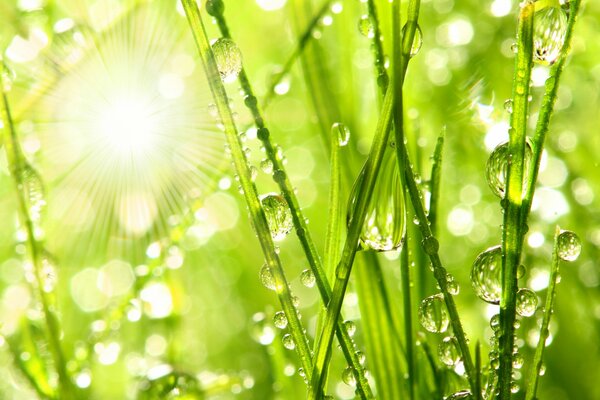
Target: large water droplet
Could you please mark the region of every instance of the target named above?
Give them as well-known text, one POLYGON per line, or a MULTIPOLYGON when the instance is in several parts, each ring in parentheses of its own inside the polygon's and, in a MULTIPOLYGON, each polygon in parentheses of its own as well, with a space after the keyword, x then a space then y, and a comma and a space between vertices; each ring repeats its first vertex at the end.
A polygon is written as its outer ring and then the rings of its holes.
POLYGON ((275 291, 277 287, 276 281, 271 268, 266 264, 264 264, 261 268, 259 274, 260 279, 263 285, 268 289, 273 290, 275 291))
POLYGON ((574 261, 578 258, 582 248, 581 242, 578 236, 574 232, 570 231, 564 231, 559 234, 557 241, 557 247, 558 255, 562 260, 567 261, 574 261))
POLYGON ((283 311, 279 311, 274 314, 273 321, 274 326, 280 329, 284 329, 287 327, 288 321, 286 316, 284 312, 283 311))
POLYGON ((315 277, 313 273, 310 269, 305 269, 301 274, 300 279, 302 284, 307 287, 310 288, 314 287, 316 281, 315 277))
MULTIPOLYGON (((504 199, 506 187, 506 178, 508 170, 509 150, 508 141, 497 146, 490 155, 486 165, 486 176, 488 184, 493 193, 499 197, 504 199)), ((533 156, 532 146, 528 139, 526 142, 524 157, 524 172, 523 187, 525 190, 530 173, 530 163, 533 156)))
POLYGON ((524 288, 520 288, 517 293, 517 297, 516 310, 518 314, 524 317, 528 317, 532 316, 535 312, 538 304, 538 298, 536 294, 530 289, 524 288))
POLYGON ((450 367, 456 365, 460 360, 460 353, 457 338, 450 336, 444 338, 438 347, 438 355, 441 362, 450 367))
POLYGON ((536 12, 534 16, 534 34, 533 41, 534 43, 533 56, 534 61, 544 65, 551 65, 560 58, 565 39, 568 21, 565 11, 559 6, 554 7, 546 7, 536 12))
POLYGON ((375 30, 373 22, 371 18, 368 14, 365 14, 360 17, 358 25, 359 32, 364 36, 370 38, 374 38, 375 34, 375 30))
POLYGON ((339 146, 344 146, 349 142, 350 136, 350 131, 344 124, 338 123, 334 123, 332 126, 332 134, 336 136, 337 136, 339 146))
POLYGON ((280 241, 284 239, 291 230, 293 226, 293 222, 291 212, 285 199, 281 195, 274 193, 271 193, 261 196, 261 203, 264 210, 267 221, 272 237, 274 241, 280 241))
POLYGON ((428 297, 423 300, 419 308, 419 319, 421 324, 427 331, 435 333, 442 333, 447 330, 449 323, 449 319, 443 297, 441 294, 436 294, 428 297))
POLYGON ((240 51, 236 44, 233 40, 226 38, 218 38, 212 45, 212 49, 220 76, 223 82, 227 83, 235 81, 242 68, 242 56, 240 51))
POLYGON ((348 366, 343 370, 342 374, 342 378, 343 382, 350 386, 355 386, 356 384, 356 380, 354 374, 354 369, 352 366, 348 366))
POLYGON ((34 224, 39 224, 41 220, 43 211, 46 205, 45 192, 44 186, 40 176, 34 168, 28 164, 25 164, 21 170, 22 182, 22 189, 25 195, 25 199, 27 203, 27 208, 31 219, 34 224))
MULTIPOLYGON (((412 44, 409 55, 413 57, 418 54, 418 53, 422 46, 423 42, 422 32, 420 27, 417 23, 416 27, 412 44)), ((406 35, 408 27, 408 23, 407 25, 406 23, 402 29, 402 34, 403 38, 406 35)))
MULTIPOLYGON (((404 192, 397 165, 395 151, 389 147, 385 152, 377 178, 372 196, 368 205, 365 219, 360 238, 361 248, 379 251, 388 251, 400 248, 402 244, 402 240, 406 227, 406 209, 404 199, 404 192)), ((348 208, 348 224, 354 211, 358 194, 364 179, 366 164, 353 187, 348 208)))
POLYGON ((282 342, 284 347, 289 350, 293 350, 295 347, 295 343, 293 338, 291 334, 285 334, 282 338, 282 342))
POLYGON ((271 160, 267 159, 263 159, 260 164, 261 170, 265 173, 270 175, 273 171, 273 164, 271 160))
POLYGON ((444 400, 463 400, 470 399, 472 398, 471 393, 469 390, 462 390, 457 392, 456 392, 444 398, 444 400))
POLYGON ((501 287, 502 251, 501 246, 496 246, 487 249, 478 256, 473 264, 470 276, 471 283, 478 297, 489 303, 495 304, 499 304, 501 293, 501 287))
POLYGON ((455 295, 459 294, 460 288, 459 284, 455 279, 455 278, 452 274, 448 273, 447 272, 446 279, 447 290, 451 295, 455 295))

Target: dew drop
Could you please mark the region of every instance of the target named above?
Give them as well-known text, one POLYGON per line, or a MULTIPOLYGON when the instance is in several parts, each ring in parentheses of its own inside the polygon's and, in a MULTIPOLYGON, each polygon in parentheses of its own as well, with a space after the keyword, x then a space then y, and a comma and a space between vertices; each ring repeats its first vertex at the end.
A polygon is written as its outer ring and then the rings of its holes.
POLYGON ((452 274, 448 273, 447 272, 446 279, 446 283, 448 292, 452 295, 458 295, 460 290, 460 288, 459 284, 455 279, 455 278, 452 274))
MULTIPOLYGON (((423 42, 422 32, 420 27, 417 23, 416 27, 412 44, 409 55, 411 57, 413 57, 418 54, 422 46, 423 42)), ((408 27, 408 23, 407 25, 406 23, 402 29, 402 34, 403 38, 406 35, 408 27)))
MULTIPOLYGON (((506 178, 508 169, 509 151, 508 141, 497 146, 490 155, 486 165, 486 176, 488 184, 493 193, 499 197, 504 199, 506 187, 506 178)), ((531 144, 528 139, 526 142, 524 157, 524 167, 525 165, 523 184, 523 188, 526 188, 528 182, 530 167, 530 163, 533 156, 533 152, 531 144)))
POLYGON ((491 304, 499 304, 501 293, 501 280, 502 258, 502 251, 501 246, 494 246, 479 254, 472 267, 470 277, 471 283, 478 297, 491 304))
POLYGON ((424 248, 425 253, 431 256, 437 254, 439 250, 439 244, 438 240, 434 237, 433 236, 429 236, 425 238, 424 238, 422 242, 423 250, 424 248))
POLYGON ((263 172, 269 175, 272 174, 273 170, 273 164, 271 160, 267 159, 263 159, 260 164, 260 167, 263 172))
POLYGON ((182 400, 187 399, 199 399, 204 398, 204 393, 199 382, 193 375, 173 370, 170 365, 160 364, 149 369, 145 378, 139 386, 138 399, 142 400, 159 399, 157 398, 172 400, 178 399, 182 400))
POLYGON ((313 273, 310 269, 306 269, 301 273, 300 278, 300 280, 303 285, 309 288, 315 287, 314 286, 316 281, 315 277, 313 273))
POLYGON ((358 25, 359 32, 364 36, 368 38, 374 38, 375 34, 375 30, 373 22, 371 18, 368 14, 365 14, 360 17, 358 25))
POLYGON ((524 317, 528 317, 532 316, 535 312, 538 304, 538 298, 536 294, 530 289, 524 288, 520 288, 517 293, 517 297, 516 310, 519 315, 524 317))
POLYGON ((39 174, 31 165, 25 164, 21 170, 22 182, 22 189, 24 192, 30 218, 34 224, 38 224, 41 222, 42 214, 45 208, 46 204, 45 191, 43 183, 39 174))
POLYGON ((506 111, 510 114, 512 114, 513 110, 513 100, 511 99, 507 99, 504 103, 504 107, 506 111))
POLYGON ((364 365, 366 360, 365 354, 364 353, 360 351, 356 351, 355 354, 356 358, 357 358, 360 365, 364 365))
POLYGON ((287 327, 288 321, 286 316, 284 312, 283 311, 279 311, 274 314, 273 321, 274 326, 280 329, 284 329, 287 327))
MULTIPOLYGON (((396 153, 390 148, 386 148, 370 201, 368 205, 365 219, 360 238, 361 249, 369 249, 379 251, 387 251, 399 249, 402 244, 402 238, 406 229, 406 208, 404 200, 404 192, 396 162, 396 153)), ((348 208, 347 222, 350 223, 350 218, 354 211, 366 171, 366 163, 353 187, 348 208)))
POLYGON ((471 393, 469 390, 462 390, 457 392, 456 392, 444 398, 444 400, 463 400, 470 399, 472 398, 471 393))
POLYGON ((281 195, 274 193, 271 193, 261 196, 261 202, 273 240, 276 241, 282 241, 293 228, 293 222, 291 212, 285 199, 281 195))
POLYGON ((226 38, 218 38, 212 45, 212 49, 220 76, 224 83, 229 83, 235 81, 242 68, 242 56, 240 51, 236 44, 233 40, 226 38))
POLYGON ((421 302, 419 309, 419 320, 424 329, 430 332, 437 333, 442 333, 447 330, 449 323, 449 319, 442 295, 440 293, 426 298, 421 302))
POLYGON ((348 366, 343 370, 342 374, 342 378, 343 382, 350 386, 354 387, 356 384, 356 380, 354 374, 354 368, 350 366, 348 366))
POLYGON ((338 123, 334 123, 332 126, 332 134, 337 136, 339 146, 344 146, 348 144, 350 137, 350 131, 344 124, 338 123))
POLYGON ((356 326, 354 322, 350 320, 346 320, 344 323, 344 325, 349 336, 352 337, 353 337, 356 331, 356 326))
POLYGON ((455 366, 460 360, 460 355, 457 338, 450 336, 444 338, 438 347, 438 356, 441 362, 450 367, 455 366))
POLYGON ((560 58, 566 35, 568 20, 566 13, 560 6, 550 6, 537 11, 534 16, 533 55, 534 61, 543 65, 551 65, 560 58))
POLYGON ((514 353, 512 357, 512 362, 513 368, 518 369, 522 368, 522 367, 524 363, 524 359, 523 357, 520 353, 516 352, 518 353, 514 353))
POLYGON ((562 260, 567 261, 575 261, 579 257, 582 247, 581 242, 578 236, 574 232, 565 230, 560 233, 557 239, 557 247, 558 255, 562 260))
POLYGON ((289 350, 291 350, 295 349, 295 343, 291 334, 285 334, 282 338, 282 342, 284 347, 289 350))
POLYGON ((266 264, 264 264, 260 270, 259 275, 260 279, 262 283, 267 289, 275 291, 277 287, 274 275, 272 269, 266 264))
POLYGON ((495 332, 498 332, 500 328, 500 318, 499 314, 495 314, 491 317, 490 321, 490 325, 491 329, 495 332))

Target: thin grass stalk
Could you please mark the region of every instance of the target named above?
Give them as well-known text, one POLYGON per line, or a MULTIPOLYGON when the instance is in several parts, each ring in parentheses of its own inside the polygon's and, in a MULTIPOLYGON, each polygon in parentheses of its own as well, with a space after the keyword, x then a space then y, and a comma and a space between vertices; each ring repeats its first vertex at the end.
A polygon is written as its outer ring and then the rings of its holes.
POLYGON ((431 171, 430 184, 429 182, 430 190, 430 197, 428 215, 432 233, 434 236, 438 236, 438 216, 440 195, 441 177, 445 131, 445 126, 437 140, 437 141, 433 156, 433 161, 431 171))
POLYGON ((434 382, 433 382, 435 389, 435 395, 434 399, 438 400, 442 400, 444 396, 443 385, 444 380, 443 375, 440 370, 437 366, 435 358, 428 343, 425 341, 420 344, 425 354, 427 362, 432 372, 434 382))
POLYGON ((367 5, 368 15, 373 25, 373 31, 374 35, 372 40, 375 58, 375 66, 377 74, 377 83, 381 90, 382 95, 384 95, 387 89, 389 83, 389 79, 385 65, 385 57, 382 40, 382 34, 376 5, 374 0, 368 0, 367 5))
POLYGON ((311 384, 310 399, 319 399, 322 394, 324 371, 326 367, 326 361, 331 350, 335 321, 339 318, 341 308, 358 246, 360 234, 366 217, 367 207, 371 198, 376 178, 388 140, 391 124, 393 93, 389 90, 386 95, 366 166, 364 178, 358 192, 356 207, 354 213, 351 217, 341 259, 336 268, 336 276, 330 303, 329 301, 324 327, 318 339, 319 346, 314 359, 314 372, 311 384))
POLYGON ((250 213, 253 224, 268 265, 271 269, 276 286, 276 291, 287 319, 291 334, 302 366, 309 380, 312 372, 312 359, 308 339, 292 300, 291 293, 279 258, 276 253, 270 230, 254 184, 252 180, 248 162, 245 156, 229 106, 226 91, 220 79, 218 70, 204 26, 197 3, 193 0, 183 0, 182 2, 207 78, 209 82, 218 111, 224 125, 227 142, 231 150, 233 161, 250 213))
POLYGON ((538 384, 543 361, 543 357, 546 346, 546 342, 549 336, 549 325, 553 311, 554 304, 556 293, 556 287, 559 281, 558 237, 561 231, 557 225, 554 237, 554 244, 553 248, 551 272, 546 297, 544 313, 540 330, 539 337, 535 352, 532 366, 529 375, 529 381, 525 397, 525 400, 532 400, 536 399, 538 384))
POLYGON ((53 359, 58 377, 59 385, 58 390, 62 399, 68 400, 73 398, 72 384, 66 366, 66 361, 60 341, 60 327, 51 305, 51 300, 48 294, 44 290, 44 281, 42 267, 42 256, 43 250, 35 235, 35 228, 27 204, 26 195, 24 191, 24 179, 23 172, 27 162, 20 145, 11 114, 8 98, 5 89, 5 80, 6 66, 0 57, 0 92, 2 96, 2 119, 4 126, 3 140, 10 171, 15 187, 19 217, 21 224, 25 229, 27 237, 27 245, 33 267, 34 274, 46 327, 46 334, 50 352, 53 359))
POLYGON ((416 376, 415 349, 415 344, 413 336, 413 326, 412 303, 411 296, 412 292, 411 287, 410 260, 409 259, 408 244, 406 236, 403 239, 403 243, 400 260, 400 276, 403 304, 404 328, 406 348, 407 376, 409 387, 409 399, 415 399, 415 390, 417 378, 416 376))
MULTIPOLYGON (((245 97, 245 103, 251 112, 258 131, 257 135, 265 149, 268 159, 272 162, 274 171, 273 176, 290 208, 296 232, 311 270, 315 277, 318 289, 324 304, 328 304, 332 291, 328 278, 310 232, 296 195, 284 167, 270 138, 270 133, 267 127, 245 69, 242 67, 238 78, 245 97)), ((373 396, 372 391, 366 378, 364 369, 355 353, 353 342, 343 322, 343 317, 340 316, 337 326, 337 333, 342 351, 348 362, 356 370, 357 387, 361 395, 369 398, 373 396)), ((330 247, 339 246, 339 240, 341 228, 341 216, 337 215, 333 219, 334 226, 331 235, 336 237, 326 236, 330 239, 329 250, 337 260, 339 250, 334 252, 330 247)), ((222 8, 220 13, 211 14, 216 20, 222 37, 232 39, 222 8)), ((336 168, 339 168, 339 143, 337 130, 332 130, 331 143, 332 163, 335 156, 336 168)), ((337 182, 333 181, 333 187, 336 204, 331 204, 333 211, 338 214, 344 211, 340 206, 339 189, 339 176, 337 182)), ((221 2, 217 0, 212 2, 213 4, 221 2)))
POLYGON ((511 114, 509 136, 509 153, 506 196, 503 200, 504 218, 502 233, 502 292, 500 302, 500 321, 498 386, 501 400, 509 400, 511 395, 512 366, 516 311, 517 275, 517 268, 520 261, 521 237, 524 232, 524 226, 521 219, 521 211, 523 204, 523 189, 524 161, 529 104, 529 85, 532 67, 533 47, 533 23, 535 7, 533 3, 527 3, 520 9, 517 35, 518 51, 515 62, 512 99, 513 103, 513 113, 511 114))

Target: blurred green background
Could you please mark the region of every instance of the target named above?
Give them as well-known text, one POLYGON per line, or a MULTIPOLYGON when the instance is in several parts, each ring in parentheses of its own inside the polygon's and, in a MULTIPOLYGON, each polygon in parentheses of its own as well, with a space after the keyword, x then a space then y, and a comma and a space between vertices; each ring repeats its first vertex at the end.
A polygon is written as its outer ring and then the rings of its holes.
MULTIPOLYGON (((251 228, 212 107, 210 92, 181 6, 170 1, 98 0, 0 0, 0 40, 6 65, 15 73, 9 97, 23 149, 44 180, 48 204, 43 225, 45 247, 56 261, 56 288, 66 351, 79 387, 90 387, 89 399, 135 399, 140 379, 166 364, 196 376, 214 399, 301 399, 305 391, 295 354, 281 346, 282 331, 271 326, 272 315, 281 308, 272 292, 263 287, 257 275, 264 258, 251 228)), ((428 179, 434 145, 440 131, 446 130, 440 208, 441 260, 462 286, 456 301, 471 342, 487 343, 491 332, 487 320, 496 310, 476 299, 468 280, 472 262, 483 249, 500 243, 502 215, 499 203, 486 184, 484 170, 490 150, 507 138, 508 116, 502 104, 510 96, 517 3, 513 0, 423 0, 419 19, 424 44, 411 62, 404 87, 410 145, 424 180, 428 179)), ((546 353, 547 372, 541 380, 539 399, 600 399, 600 289, 600 155, 600 3, 585 0, 551 124, 524 251, 527 275, 521 282, 545 296, 555 225, 574 231, 582 238, 583 252, 576 262, 563 265, 551 330, 553 340, 546 353)), ((358 22, 367 5, 357 0, 338 1, 317 25, 311 49, 317 48, 337 117, 351 132, 351 145, 343 151, 357 174, 366 156, 377 119, 378 100, 370 41, 359 33, 358 22)), ((320 250, 324 245, 329 181, 328 158, 299 61, 277 88, 264 117, 287 160, 287 170, 320 250)), ((225 14, 257 96, 262 100, 272 79, 295 49, 297 38, 308 22, 302 15, 316 13, 322 2, 303 0, 227 0, 225 14)), ((25 279, 23 234, 18 229, 14 189, 3 148, 0 157, 0 328, 0 398, 29 400, 35 396, 13 364, 7 341, 19 331, 19 319, 35 311, 35 297, 25 279)), ((308 266, 293 234, 279 244, 280 255, 310 336, 314 333, 320 302, 316 288, 306 288, 298 277, 308 266)), ((259 169, 256 181, 260 194, 277 191, 269 175, 260 171, 262 154, 236 82, 225 85, 246 137, 252 163, 259 169)), ((381 254, 392 302, 400 304, 398 253, 381 254)), ((330 390, 339 399, 353 398, 353 389, 341 382, 342 356, 334 354, 330 390)), ((536 342, 536 317, 523 320, 518 332, 529 359, 536 342)), ((548 68, 536 66, 533 72, 532 121, 536 117, 548 68)), ((360 315, 352 286, 344 304, 344 314, 357 324, 357 346, 362 347, 360 315)), ((387 53, 391 45, 389 3, 377 0, 387 53)), ((219 36, 209 17, 203 13, 211 38, 219 36)))

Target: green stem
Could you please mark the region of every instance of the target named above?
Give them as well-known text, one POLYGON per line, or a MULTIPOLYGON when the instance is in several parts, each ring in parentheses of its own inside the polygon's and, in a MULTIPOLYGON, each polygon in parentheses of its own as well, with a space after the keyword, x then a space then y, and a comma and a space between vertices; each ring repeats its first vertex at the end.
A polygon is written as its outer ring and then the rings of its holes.
POLYGON ((66 369, 66 360, 60 342, 60 327, 55 315, 51 308, 51 301, 48 294, 44 290, 44 281, 42 267, 42 249, 35 235, 35 227, 30 215, 25 196, 23 171, 26 165, 26 161, 19 143, 13 121, 5 88, 4 76, 5 72, 5 67, 0 57, 0 92, 2 96, 2 118, 6 132, 3 136, 6 154, 15 186, 17 197, 19 218, 26 231, 27 237, 27 245, 33 266, 34 274, 47 329, 46 335, 59 380, 59 391, 63 400, 73 399, 71 380, 66 369))
POLYGON ((438 138, 433 157, 433 161, 430 180, 430 202, 428 215, 431 226, 432 233, 437 236, 438 226, 438 217, 441 179, 442 155, 444 145, 445 127, 438 138))
POLYGON ((228 102, 226 91, 219 77, 219 73, 196 1, 192 0, 183 0, 182 3, 208 80, 221 118, 224 125, 227 142, 231 150, 234 165, 250 212, 251 218, 268 266, 272 271, 276 286, 276 291, 285 314, 287 318, 290 329, 302 366, 309 380, 312 370, 312 360, 308 340, 293 302, 290 290, 279 258, 275 250, 269 227, 254 184, 252 180, 250 171, 228 102))
POLYGON ((413 325, 411 293, 410 261, 407 246, 406 235, 403 239, 403 244, 401 253, 400 270, 401 289, 402 291, 404 316, 404 327, 406 348, 407 368, 407 376, 409 383, 409 398, 414 400, 415 396, 416 376, 415 353, 415 344, 413 338, 413 325))
POLYGON ((559 280, 559 269, 558 246, 557 239, 560 233, 559 227, 557 227, 555 232, 551 272, 546 298, 544 314, 540 331, 538 343, 535 351, 533 363, 530 371, 528 387, 526 393, 525 400, 534 400, 536 397, 540 372, 542 367, 544 350, 545 350, 547 338, 549 337, 549 325, 553 310, 556 291, 556 286, 559 280))
MULTIPOLYGON (((321 260, 309 230, 298 200, 287 174, 281 158, 277 156, 277 152, 270 137, 270 132, 266 126, 264 117, 261 112, 245 69, 242 68, 238 77, 245 97, 245 103, 251 112, 258 130, 258 137, 261 141, 267 156, 273 165, 273 178, 279 187, 290 208, 296 232, 310 267, 315 277, 318 289, 324 304, 328 304, 331 297, 332 290, 321 260)), ((343 318, 341 315, 337 324, 337 335, 343 352, 348 362, 355 370, 359 393, 366 398, 371 398, 373 394, 365 375, 364 370, 355 353, 353 342, 343 322, 343 318)), ((214 15, 223 38, 232 38, 223 13, 214 13, 214 15)), ((338 141, 337 132, 332 132, 331 144, 332 156, 337 158, 338 148, 338 141)), ((339 183, 338 181, 336 199, 339 204, 339 183)), ((334 204, 337 212, 342 212, 338 204, 334 204)), ((330 245, 337 246, 337 240, 330 245)), ((339 217, 336 225, 341 225, 339 217)))
POLYGON ((529 85, 532 66, 533 44, 533 30, 534 8, 533 3, 527 3, 520 10, 517 35, 518 51, 515 62, 513 82, 513 112, 511 116, 509 135, 509 153, 506 196, 503 200, 503 205, 505 209, 502 233, 502 293, 500 301, 500 318, 499 357, 500 361, 498 383, 501 400, 508 400, 511 396, 512 365, 516 311, 517 274, 517 266, 519 265, 524 224, 522 224, 521 215, 523 203, 523 177, 529 102, 529 85))

